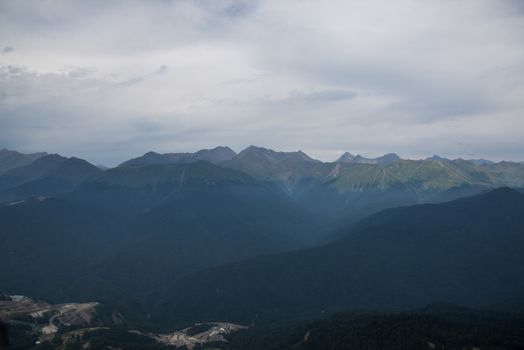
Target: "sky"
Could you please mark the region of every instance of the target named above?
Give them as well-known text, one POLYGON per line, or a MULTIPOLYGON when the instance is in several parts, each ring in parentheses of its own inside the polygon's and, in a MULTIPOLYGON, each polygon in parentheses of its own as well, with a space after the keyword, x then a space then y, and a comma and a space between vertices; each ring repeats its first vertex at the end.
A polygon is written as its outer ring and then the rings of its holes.
POLYGON ((96 164, 113 165, 151 150, 159 152, 185 152, 226 144, 238 152, 251 144, 284 151, 302 150, 313 157, 330 162, 346 151, 371 157, 394 151, 404 158, 423 158, 435 154, 452 158, 486 158, 496 160, 524 160, 524 2, 519 0, 447 0, 431 1, 407 0, 372 0, 178 1, 158 0, 26 1, 0 1, 0 147, 27 152, 43 151, 84 158, 96 164))

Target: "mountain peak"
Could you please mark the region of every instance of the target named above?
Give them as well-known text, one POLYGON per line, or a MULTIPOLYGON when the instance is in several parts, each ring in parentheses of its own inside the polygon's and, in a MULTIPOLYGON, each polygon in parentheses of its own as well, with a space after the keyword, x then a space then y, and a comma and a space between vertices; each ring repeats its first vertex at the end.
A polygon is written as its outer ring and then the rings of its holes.
POLYGON ((448 160, 448 159, 435 154, 434 155, 425 159, 426 160, 430 160, 434 161, 441 160, 448 160))
POLYGON ((47 155, 39 158, 32 163, 43 163, 41 164, 48 163, 53 163, 65 161, 69 159, 58 154, 49 154, 47 155))
MULTIPOLYGON (((312 162, 319 163, 322 162, 316 159, 312 158, 304 152, 300 150, 299 151, 295 153, 300 156, 303 159, 309 162, 312 162)), ((292 153, 294 152, 289 152, 292 153)))
POLYGON ((346 152, 335 162, 346 163, 369 164, 374 164, 381 165, 385 166, 395 162, 402 159, 395 153, 388 153, 382 156, 375 158, 367 158, 359 154, 355 156, 348 152, 346 152))
POLYGON ((254 156, 256 157, 261 156, 265 157, 267 159, 278 161, 284 160, 299 159, 309 162, 314 162, 316 163, 321 161, 312 158, 304 152, 300 150, 299 151, 289 152, 275 151, 271 149, 251 145, 245 149, 238 154, 239 158, 244 158, 254 156))
POLYGON ((45 152, 26 154, 4 148, 0 149, 0 175, 12 169, 19 167, 28 165, 32 162, 38 159, 47 155, 47 153, 45 152))
POLYGON ((232 150, 229 146, 218 146, 214 148, 211 150, 218 151, 225 151, 230 152, 236 154, 236 152, 232 150))
POLYGON ((219 146, 212 149, 202 149, 194 153, 166 153, 162 154, 151 151, 147 152, 143 156, 131 159, 119 165, 120 166, 141 166, 159 164, 168 164, 191 163, 203 160, 215 164, 231 159, 236 156, 236 153, 230 148, 226 146, 219 146))
POLYGON ((146 153, 145 152, 144 156, 155 156, 160 155, 159 153, 152 151, 150 151, 146 153))
POLYGON ((355 156, 352 154, 348 152, 344 152, 336 161, 337 162, 350 162, 354 160, 355 156))
POLYGON ((238 154, 227 146, 218 146, 212 149, 203 149, 198 151, 193 155, 200 160, 206 160, 216 164, 226 160, 230 160, 238 154))
POLYGON ((384 158, 400 160, 401 158, 395 153, 388 153, 386 154, 379 158, 384 158))
POLYGON ((277 152, 271 149, 266 148, 253 145, 251 145, 247 147, 247 148, 240 152, 240 153, 245 152, 273 152, 277 153, 277 152))

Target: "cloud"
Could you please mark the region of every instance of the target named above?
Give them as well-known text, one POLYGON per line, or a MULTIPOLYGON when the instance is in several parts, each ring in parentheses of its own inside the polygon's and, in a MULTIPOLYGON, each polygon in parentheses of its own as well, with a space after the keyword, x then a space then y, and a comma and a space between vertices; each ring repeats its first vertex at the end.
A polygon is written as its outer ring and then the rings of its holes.
POLYGON ((312 91, 305 92, 301 91, 291 91, 285 101, 295 103, 318 103, 336 101, 340 101, 353 99, 356 95, 356 93, 351 91, 328 89, 330 90, 312 91))
POLYGON ((137 76, 126 80, 121 82, 120 85, 123 86, 132 86, 143 82, 147 79, 156 75, 160 75, 165 74, 168 70, 168 66, 166 65, 161 65, 158 69, 151 73, 143 76, 137 76))
POLYGON ((14 51, 14 47, 10 46, 5 46, 1 51, 2 54, 7 54, 13 51, 14 51))
POLYGON ((124 81, 120 83, 123 86, 132 86, 140 83, 144 81, 146 79, 143 77, 135 77, 124 81))
POLYGON ((302 149, 320 158, 333 159, 343 150, 375 156, 389 151, 412 157, 422 157, 436 153, 451 156, 473 154, 492 159, 522 159, 524 123, 524 12, 520 1, 477 0, 424 2, 412 0, 388 1, 334 0, 327 3, 310 0, 270 1, 99 1, 89 2, 52 0, 44 2, 0 2, 0 42, 7 42, 17 49, 0 56, 0 146, 76 154, 98 163, 113 164, 151 149, 162 152, 188 151, 225 143, 238 150, 252 143, 285 150, 302 149))
POLYGON ((157 70, 155 73, 156 74, 163 74, 167 72, 169 68, 167 65, 161 65, 157 70))

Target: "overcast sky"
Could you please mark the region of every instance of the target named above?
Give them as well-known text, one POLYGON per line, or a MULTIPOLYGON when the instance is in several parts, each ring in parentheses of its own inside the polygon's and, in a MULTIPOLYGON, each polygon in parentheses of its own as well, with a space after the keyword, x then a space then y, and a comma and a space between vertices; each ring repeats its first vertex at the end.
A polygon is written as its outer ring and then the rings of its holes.
POLYGON ((524 160, 524 1, 474 0, 291 1, 0 1, 0 147, 25 151, 44 151, 82 157, 92 162, 113 165, 148 151, 177 152, 227 145, 238 151, 252 144, 285 151, 301 150, 321 160, 334 160, 344 151, 374 156, 393 151, 404 157, 419 158, 435 154, 452 157, 524 160))

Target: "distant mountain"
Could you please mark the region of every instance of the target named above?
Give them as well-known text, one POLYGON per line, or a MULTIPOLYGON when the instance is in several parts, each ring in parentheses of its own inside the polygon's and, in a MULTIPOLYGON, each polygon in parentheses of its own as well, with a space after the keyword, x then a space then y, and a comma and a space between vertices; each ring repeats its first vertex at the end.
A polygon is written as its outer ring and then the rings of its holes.
POLYGON ((401 160, 386 166, 372 164, 342 163, 325 163, 309 167, 293 178, 294 186, 290 187, 292 196, 310 210, 340 219, 343 226, 359 220, 383 209, 405 205, 442 202, 476 194, 488 189, 503 186, 519 188, 524 185, 524 168, 521 164, 506 162, 489 165, 476 165, 463 160, 425 160, 421 161, 407 160, 401 160))
POLYGON ((220 165, 226 167, 235 169, 246 173, 256 178, 266 181, 273 181, 281 184, 289 190, 292 190, 298 182, 304 178, 322 176, 328 173, 329 166, 325 166, 322 162, 314 159, 310 157, 302 151, 292 152, 278 152, 265 148, 253 146, 249 146, 232 159, 221 163, 220 165), (319 172, 319 168, 324 170, 319 172))
POLYGON ((229 160, 236 156, 236 153, 228 147, 221 146, 211 149, 205 149, 192 153, 172 153, 160 154, 153 152, 149 152, 140 157, 132 159, 120 164, 120 166, 141 166, 159 164, 167 164, 190 163, 202 160, 209 161, 210 163, 217 164, 224 161, 229 160))
MULTIPOLYGON (((502 173, 518 172, 524 174, 524 168, 507 164, 507 170, 497 175, 497 170, 502 168, 495 166, 477 167, 469 162, 461 160, 452 161, 434 160, 415 161, 411 160, 401 160, 384 167, 378 167, 372 164, 348 164, 339 168, 329 185, 341 191, 371 189, 384 189, 399 186, 405 186, 419 192, 428 190, 432 191, 446 189, 466 184, 470 185, 501 186, 509 178, 503 179, 502 173)), ((514 180, 518 182, 524 181, 524 177, 514 176, 514 180)))
POLYGON ((264 173, 268 172, 271 170, 284 170, 295 165, 310 164, 320 164, 321 162, 310 157, 302 151, 292 152, 278 152, 265 148, 253 146, 249 146, 232 159, 226 164, 230 167, 235 167, 244 168, 247 173, 252 173, 259 176, 264 176, 264 173))
POLYGON ((43 152, 29 154, 25 154, 5 149, 0 149, 0 175, 11 169, 27 165, 39 158, 43 157, 47 155, 47 153, 43 152))
MULTIPOLYGON (((484 159, 468 159, 464 161, 466 161, 471 163, 475 165, 491 165, 496 163, 492 161, 484 159)), ((426 160, 432 160, 437 161, 435 160, 449 161, 453 161, 447 158, 441 157, 437 155, 433 155, 432 157, 426 158, 426 160)), ((460 161, 463 159, 457 159, 454 161, 460 161)))
POLYGON ((339 194, 368 192, 404 188, 414 193, 419 198, 434 194, 439 191, 445 191, 462 186, 476 186, 485 188, 505 186, 521 187, 524 183, 524 168, 521 164, 510 162, 476 164, 461 159, 450 160, 436 156, 423 160, 404 160, 393 154, 388 154, 378 158, 370 159, 345 153, 337 162, 325 163, 312 159, 302 152, 278 152, 260 147, 250 146, 231 160, 220 163, 221 166, 235 169, 246 173, 257 179, 279 183, 294 196, 300 196, 314 191, 330 189, 339 194))
POLYGON ((84 160, 74 157, 68 158, 55 154, 42 157, 25 166, 12 169, 0 176, 0 202, 13 201, 32 197, 56 195, 70 191, 82 182, 100 172, 100 169, 84 160))
POLYGON ((277 152, 263 148, 251 146, 229 161, 221 162, 220 166, 232 168, 246 173, 257 179, 274 183, 282 187, 296 200, 310 210, 326 216, 340 218, 343 224, 348 224, 383 209, 397 206, 433 202, 441 202, 479 193, 484 190, 503 186, 524 187, 524 167, 520 164, 508 162, 477 165, 460 159, 451 161, 437 156, 426 160, 404 160, 393 154, 387 155, 370 161, 360 156, 354 156, 348 153, 344 154, 338 162, 326 163, 313 160, 302 152, 277 152))
POLYGON ((290 195, 308 208, 330 216, 336 215, 348 218, 348 214, 357 220, 384 208, 417 203, 444 201, 480 192, 485 189, 505 186, 524 187, 524 168, 522 164, 507 162, 496 164, 483 163, 478 165, 460 159, 451 161, 437 156, 421 161, 403 160, 394 154, 388 154, 378 158, 370 159, 345 153, 336 163, 324 163, 313 159, 302 152, 278 152, 260 147, 250 146, 237 155, 228 147, 219 147, 209 150, 202 150, 195 153, 181 153, 159 154, 151 152, 143 156, 123 163, 127 167, 138 167, 148 164, 176 164, 206 160, 224 167, 241 171, 258 180, 275 183, 287 191, 290 195))
POLYGON ((490 160, 482 159, 468 159, 467 161, 472 163, 476 165, 482 165, 486 164, 489 165, 496 163, 490 160))
MULTIPOLYGON (((353 299, 363 307, 378 305, 391 295, 391 307, 417 306, 424 301, 420 291, 426 287, 428 297, 441 295, 438 283, 455 285, 450 300, 460 302, 460 293, 476 282, 480 291, 493 292, 477 274, 474 280, 457 280, 458 263, 469 271, 474 257, 486 256, 488 260, 475 263, 486 272, 486 281, 497 284, 487 263, 494 253, 501 265, 495 267, 502 281, 514 285, 512 274, 520 268, 517 260, 513 268, 507 267, 508 260, 521 258, 513 250, 521 243, 508 233, 518 202, 510 209, 501 201, 491 215, 487 209, 456 207, 457 212, 481 215, 473 220, 461 221, 449 210, 434 209, 439 215, 427 216, 422 212, 398 212, 395 217, 414 224, 413 230, 432 233, 434 228, 455 233, 456 242, 444 234, 431 238, 436 247, 448 247, 449 256, 431 250, 429 241, 410 241, 413 237, 393 232, 398 241, 389 241, 374 231, 395 227, 380 215, 373 217, 382 229, 353 224, 384 209, 423 203, 437 203, 477 194, 501 186, 524 188, 524 165, 512 162, 477 165, 461 159, 396 160, 389 164, 358 162, 320 162, 301 152, 282 152, 251 146, 236 155, 224 147, 187 154, 148 154, 121 166, 103 171, 83 160, 51 154, 0 175, 0 290, 43 297, 55 302, 105 300, 118 303, 144 316, 149 310, 155 319, 181 320, 162 316, 154 306, 184 317, 184 305, 171 304, 171 300, 192 305, 195 317, 221 315, 234 318, 260 312, 261 318, 269 319, 277 313, 295 315, 301 310, 317 315, 324 308, 353 307, 353 299), (413 275, 423 286, 415 286, 401 279, 402 283, 378 284, 379 276, 390 282, 397 272, 385 269, 384 259, 396 260, 401 255, 399 270, 413 275), (267 269, 260 267, 258 259, 242 264, 216 270, 217 276, 203 272, 197 283, 193 273, 266 254, 273 254, 296 249, 300 251, 261 260, 267 269), (501 243, 482 237, 465 244, 464 233, 478 234, 476 222, 483 227, 497 226, 505 239, 501 243), (251 272, 267 285, 238 286, 235 278, 251 272), (420 251, 440 263, 431 265, 417 250, 401 250, 402 241, 408 247, 421 246, 420 251), (336 294, 334 283, 335 278, 343 281, 344 294, 336 294), (313 250, 303 249, 334 241, 338 243, 313 250), (200 282, 210 295, 192 288, 200 282), (365 243, 368 238, 378 244, 372 249, 365 243), (424 276, 426 272, 435 278, 435 285, 424 276), (231 302, 236 297, 244 313, 231 302), (186 285, 190 296, 177 289, 186 285), (461 249, 467 253, 460 257, 454 249, 461 249), (217 301, 216 311, 206 303, 217 301), (504 265, 508 275, 501 274, 499 268, 504 265), (318 287, 318 279, 325 283, 326 289, 318 287), (195 299, 204 297, 201 308, 195 299), (417 260, 410 269, 410 256, 417 260), (305 307, 303 301, 310 298, 312 302, 305 307), (507 256, 501 256, 499 249, 505 249, 507 256), (352 289, 354 285, 362 285, 364 289, 352 289)), ((488 299, 474 293, 471 302, 488 299)))
POLYGON ((426 158, 426 160, 435 161, 440 161, 438 160, 445 161, 451 161, 450 159, 436 155, 433 155, 433 156, 426 158))
POLYGON ((348 152, 346 152, 336 160, 336 162, 343 163, 352 163, 355 158, 356 157, 352 154, 348 152))
POLYGON ((183 319, 216 319, 246 322, 288 318, 304 315, 320 315, 325 311, 341 309, 402 310, 420 307, 433 302, 446 302, 475 307, 488 307, 523 299, 524 290, 524 195, 508 188, 501 188, 484 194, 440 204, 405 207, 386 210, 368 218, 347 232, 347 236, 338 242, 325 246, 259 258, 189 275, 174 284, 153 315, 157 320, 174 322, 183 319))
POLYGON ((192 271, 265 254, 311 246, 323 229, 315 215, 305 210, 274 185, 263 183, 235 170, 220 167, 204 161, 192 163, 113 168, 91 177, 73 191, 56 198, 31 200, 0 206, 0 290, 13 293, 23 293, 55 301, 104 299, 129 301, 137 298, 145 303, 151 301, 146 297, 162 288, 168 280, 174 280, 192 271))
POLYGON ((173 164, 157 164, 145 166, 127 167, 118 167, 99 172, 97 176, 92 177, 82 186, 87 187, 95 185, 114 186, 118 188, 148 188, 152 191, 157 192, 161 192, 164 197, 166 195, 160 187, 169 184, 170 189, 175 190, 179 187, 195 185, 203 185, 207 184, 211 185, 224 182, 253 184, 258 182, 248 175, 231 169, 220 167, 206 161, 195 161, 197 162, 173 164))
POLYGON ((389 153, 377 158, 366 158, 360 155, 355 156, 350 153, 346 152, 335 162, 340 163, 346 163, 369 164, 375 164, 385 166, 393 163, 401 159, 397 154, 393 153, 389 153))

